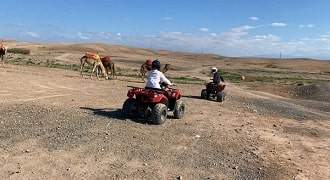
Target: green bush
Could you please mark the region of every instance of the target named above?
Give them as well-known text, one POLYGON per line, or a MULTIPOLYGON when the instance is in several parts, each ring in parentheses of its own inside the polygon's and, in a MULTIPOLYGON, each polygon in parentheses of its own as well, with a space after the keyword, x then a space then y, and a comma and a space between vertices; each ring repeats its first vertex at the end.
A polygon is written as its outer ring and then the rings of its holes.
POLYGON ((11 48, 7 50, 8 53, 21 54, 30 54, 30 49, 22 48, 11 48))

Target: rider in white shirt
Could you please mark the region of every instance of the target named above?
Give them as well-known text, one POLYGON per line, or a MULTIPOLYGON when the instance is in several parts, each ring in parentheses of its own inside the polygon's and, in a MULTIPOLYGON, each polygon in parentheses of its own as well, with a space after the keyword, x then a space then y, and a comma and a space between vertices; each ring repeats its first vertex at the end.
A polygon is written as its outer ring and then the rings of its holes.
POLYGON ((161 66, 159 61, 157 60, 156 60, 152 62, 152 70, 148 71, 147 78, 146 88, 157 89, 161 89, 160 83, 164 83, 168 85, 172 85, 172 83, 166 78, 162 72, 160 72, 160 66, 161 66))

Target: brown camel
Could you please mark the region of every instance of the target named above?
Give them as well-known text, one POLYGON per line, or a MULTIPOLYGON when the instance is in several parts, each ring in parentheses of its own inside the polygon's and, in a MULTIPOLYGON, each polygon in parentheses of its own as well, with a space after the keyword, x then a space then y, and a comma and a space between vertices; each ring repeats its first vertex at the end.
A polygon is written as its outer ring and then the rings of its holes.
MULTIPOLYGON (((104 56, 106 57, 101 57, 101 61, 106 71, 106 73, 110 76, 111 74, 112 78, 117 78, 115 67, 115 65, 113 61, 110 56, 104 56)), ((97 70, 97 71, 101 70, 100 66, 97 70)))
POLYGON ((146 74, 150 69, 151 71, 151 60, 147 60, 144 64, 141 65, 140 70, 140 75, 143 81, 146 81, 144 79, 146 75, 146 74))
POLYGON ((7 48, 2 44, 0 46, 0 60, 4 66, 4 59, 7 52, 7 48))
MULTIPOLYGON (((80 61, 81 63, 80 68, 81 76, 83 76, 83 68, 86 63, 89 65, 93 66, 93 69, 90 75, 91 79, 93 74, 97 68, 101 68, 102 73, 103 73, 105 78, 108 79, 108 76, 100 58, 101 57, 97 54, 91 53, 86 53, 82 58, 81 56, 80 61)), ((96 72, 97 79, 101 79, 99 77, 99 71, 96 71, 96 72)))
POLYGON ((169 68, 170 70, 171 65, 169 64, 165 64, 165 66, 161 68, 161 72, 164 73, 168 72, 169 68))
MULTIPOLYGON (((151 65, 152 61, 151 60, 147 60, 144 64, 141 65, 140 71, 140 75, 143 81, 145 81, 144 79, 146 75, 146 74, 150 69, 151 71, 151 65)), ((161 70, 159 70, 163 73, 166 73, 170 68, 170 64, 165 64, 165 66, 161 67, 161 70)))

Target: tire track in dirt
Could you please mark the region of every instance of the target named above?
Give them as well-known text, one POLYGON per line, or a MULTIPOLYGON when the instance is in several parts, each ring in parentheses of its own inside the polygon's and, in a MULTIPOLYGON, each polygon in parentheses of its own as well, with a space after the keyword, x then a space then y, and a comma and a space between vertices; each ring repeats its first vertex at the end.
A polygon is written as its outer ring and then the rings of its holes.
MULTIPOLYGON (((230 85, 230 90, 226 90, 232 95, 231 99, 241 103, 246 107, 253 111, 264 114, 271 114, 288 118, 292 118, 297 120, 312 119, 329 119, 330 113, 319 109, 312 108, 312 104, 305 101, 301 103, 296 102, 300 100, 293 100, 286 98, 266 93, 254 91, 246 90, 238 87, 234 85, 230 85)), ((322 106, 325 104, 322 102, 316 102, 312 102, 320 105, 318 106, 322 106)))

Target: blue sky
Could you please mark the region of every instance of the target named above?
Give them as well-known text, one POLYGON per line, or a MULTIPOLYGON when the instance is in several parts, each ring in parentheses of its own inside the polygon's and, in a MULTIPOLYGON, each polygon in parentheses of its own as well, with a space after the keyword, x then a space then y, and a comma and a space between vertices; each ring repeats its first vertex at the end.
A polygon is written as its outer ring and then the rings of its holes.
POLYGON ((150 48, 209 53, 232 56, 278 56, 282 52, 283 56, 290 57, 312 57, 330 59, 330 1, 326 0, 194 0, 98 0, 91 1, 75 0, 9 0, 1 3, 0 10, 0 38, 9 39, 16 39, 21 41, 44 42, 100 42, 150 48))

